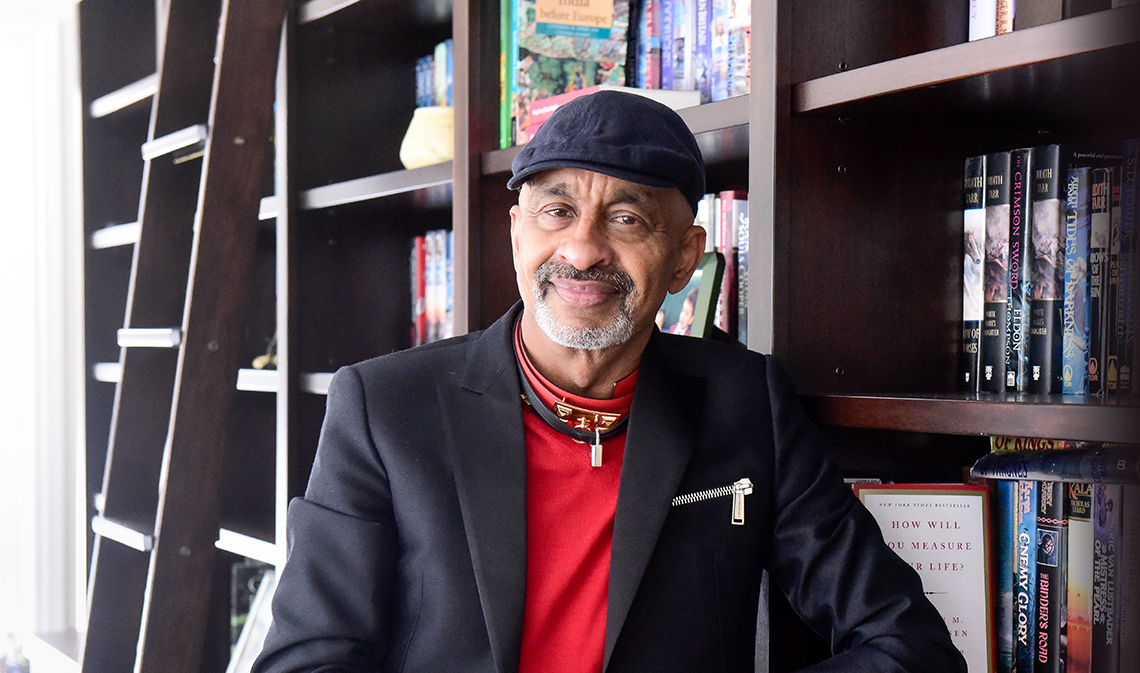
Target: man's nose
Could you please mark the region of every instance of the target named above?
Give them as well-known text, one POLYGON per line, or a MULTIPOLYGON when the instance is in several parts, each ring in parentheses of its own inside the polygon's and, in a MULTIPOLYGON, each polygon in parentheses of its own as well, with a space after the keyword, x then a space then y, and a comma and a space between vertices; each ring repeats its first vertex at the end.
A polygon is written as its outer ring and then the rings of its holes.
POLYGON ((590 213, 586 212, 580 215, 576 222, 565 231, 565 237, 559 247, 559 254, 562 260, 583 271, 597 265, 608 265, 612 262, 606 227, 607 220, 604 214, 590 213))

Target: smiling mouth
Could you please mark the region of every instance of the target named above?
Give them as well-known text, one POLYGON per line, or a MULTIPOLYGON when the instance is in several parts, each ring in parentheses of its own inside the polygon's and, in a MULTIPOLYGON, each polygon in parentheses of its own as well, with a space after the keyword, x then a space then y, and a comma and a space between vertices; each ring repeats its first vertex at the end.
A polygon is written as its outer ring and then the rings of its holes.
POLYGON ((607 303, 617 298, 623 298, 633 290, 633 282, 629 276, 619 270, 593 267, 584 271, 562 262, 547 260, 535 273, 535 281, 543 296, 552 289, 563 302, 570 306, 587 308, 607 303))

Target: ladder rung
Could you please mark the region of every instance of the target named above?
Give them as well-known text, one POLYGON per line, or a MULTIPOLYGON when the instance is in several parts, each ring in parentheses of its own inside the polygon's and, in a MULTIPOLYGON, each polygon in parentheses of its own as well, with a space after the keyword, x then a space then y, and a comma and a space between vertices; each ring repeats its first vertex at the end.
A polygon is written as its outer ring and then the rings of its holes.
POLYGON ((258 220, 267 220, 276 218, 278 215, 278 202, 276 196, 268 196, 261 199, 259 206, 258 220))
POLYGON ((104 249, 112 247, 136 244, 139 239, 141 227, 139 222, 131 222, 123 224, 111 225, 91 233, 91 246, 95 249, 104 249))
POLYGON ((117 342, 120 347, 172 348, 179 346, 181 339, 181 330, 176 328, 122 328, 117 331, 117 342))
POLYGON ((333 377, 333 373, 323 372, 301 374, 300 381, 300 387, 303 392, 327 395, 330 384, 333 377))
POLYGON ((154 535, 137 531, 119 523, 107 519, 100 514, 92 518, 92 531, 101 536, 142 552, 149 552, 153 547, 154 535))
POLYGON ((204 124, 198 124, 143 143, 141 151, 144 160, 150 160, 186 148, 204 143, 208 136, 208 127, 204 124))
POLYGON ((278 392, 280 388, 280 371, 275 369, 259 369, 243 368, 238 370, 237 386, 238 390, 258 392, 278 392))
POLYGON ((219 549, 241 556, 273 565, 280 565, 284 561, 278 546, 272 543, 227 529, 221 528, 215 546, 219 549))
POLYGON ((91 102, 89 109, 91 117, 96 118, 105 116, 151 96, 157 92, 158 80, 158 75, 155 73, 103 96, 91 102))
POLYGON ((92 365, 92 376, 96 381, 110 383, 118 383, 121 379, 122 366, 120 362, 99 362, 92 365))

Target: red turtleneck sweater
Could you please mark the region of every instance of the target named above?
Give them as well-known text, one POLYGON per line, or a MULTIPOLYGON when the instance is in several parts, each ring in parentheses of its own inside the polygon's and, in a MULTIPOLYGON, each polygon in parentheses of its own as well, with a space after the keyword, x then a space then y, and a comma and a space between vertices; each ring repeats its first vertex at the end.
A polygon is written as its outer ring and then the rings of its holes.
MULTIPOLYGON (((603 461, 600 467, 590 467, 590 445, 579 443, 550 427, 529 407, 523 412, 527 457, 527 576, 520 673, 578 673, 601 670, 603 661, 612 534, 626 433, 622 432, 603 441, 603 461)), ((550 407, 557 400, 598 412, 628 414, 636 379, 636 371, 615 384, 613 398, 604 400, 577 397, 557 388, 534 369, 521 343, 521 330, 516 328, 515 345, 522 369, 542 403, 550 407)))

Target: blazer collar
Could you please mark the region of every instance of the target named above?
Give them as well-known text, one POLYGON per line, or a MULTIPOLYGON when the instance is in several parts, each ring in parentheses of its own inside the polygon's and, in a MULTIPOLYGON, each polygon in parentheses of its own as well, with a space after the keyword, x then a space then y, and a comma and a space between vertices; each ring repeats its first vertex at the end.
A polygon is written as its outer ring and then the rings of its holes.
MULTIPOLYGON (((477 338, 470 351, 461 391, 439 390, 439 395, 454 462, 458 495, 494 660, 501 673, 518 670, 525 598, 526 556, 526 456, 519 383, 512 341, 513 324, 522 309, 520 302, 477 338)), ((663 349, 661 335, 656 331, 643 354, 632 404, 616 512, 610 570, 604 665, 608 664, 696 441, 702 383, 674 372, 663 349)))

